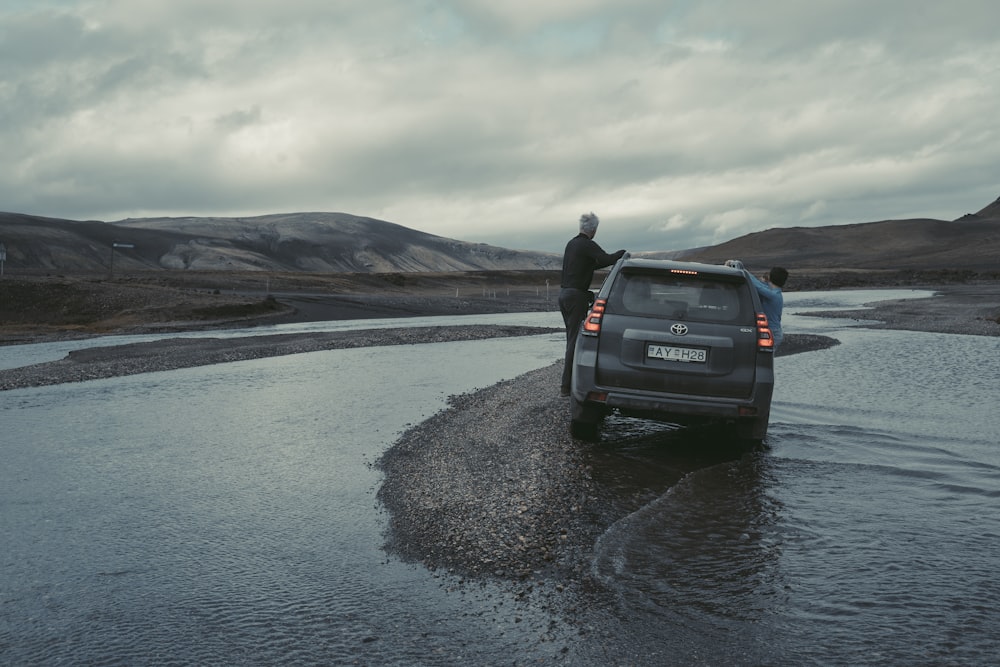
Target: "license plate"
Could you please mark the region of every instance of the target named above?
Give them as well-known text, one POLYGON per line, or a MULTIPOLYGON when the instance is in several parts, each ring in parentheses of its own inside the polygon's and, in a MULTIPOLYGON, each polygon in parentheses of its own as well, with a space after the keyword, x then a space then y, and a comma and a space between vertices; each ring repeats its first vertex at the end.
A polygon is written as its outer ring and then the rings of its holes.
POLYGON ((653 359, 658 359, 668 361, 699 363, 706 363, 707 353, 706 349, 649 344, 647 347, 647 357, 653 359))

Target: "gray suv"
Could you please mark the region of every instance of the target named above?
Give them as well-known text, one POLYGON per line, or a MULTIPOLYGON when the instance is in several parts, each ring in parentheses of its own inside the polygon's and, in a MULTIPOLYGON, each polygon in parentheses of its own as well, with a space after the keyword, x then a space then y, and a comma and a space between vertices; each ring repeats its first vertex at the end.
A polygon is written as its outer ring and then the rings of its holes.
POLYGON ((571 407, 571 434, 578 439, 595 440, 604 417, 614 411, 626 415, 685 425, 712 423, 726 425, 737 439, 760 442, 767 433, 773 385, 773 340, 756 291, 744 270, 719 265, 625 258, 612 267, 583 323, 576 345, 572 372, 571 407))

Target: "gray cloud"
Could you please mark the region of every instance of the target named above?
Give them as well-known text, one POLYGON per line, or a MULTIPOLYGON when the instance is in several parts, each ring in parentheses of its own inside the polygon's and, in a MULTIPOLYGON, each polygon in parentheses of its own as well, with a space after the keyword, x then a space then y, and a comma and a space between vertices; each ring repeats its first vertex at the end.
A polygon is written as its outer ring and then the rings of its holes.
POLYGON ((112 219, 150 215, 244 215, 307 210, 341 211, 382 218, 443 236, 558 251, 584 209, 602 216, 601 241, 610 246, 652 250, 694 247, 773 226, 815 225, 922 216, 953 218, 991 202, 998 193, 998 145, 994 117, 1000 102, 1000 49, 992 34, 992 2, 901 0, 878 3, 709 0, 704 2, 562 0, 494 2, 483 0, 361 3, 321 0, 218 2, 131 0, 50 2, 0 8, 0 137, 6 153, 0 195, 7 210, 62 217, 112 219))

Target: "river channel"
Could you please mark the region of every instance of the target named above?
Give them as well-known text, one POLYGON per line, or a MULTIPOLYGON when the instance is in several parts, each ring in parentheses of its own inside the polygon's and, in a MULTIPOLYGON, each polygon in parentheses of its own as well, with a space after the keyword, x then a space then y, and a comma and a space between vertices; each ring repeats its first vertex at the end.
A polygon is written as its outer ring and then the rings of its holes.
MULTIPOLYGON (((395 559, 383 550, 387 519, 376 498, 381 474, 374 464, 406 428, 445 408, 448 398, 551 364, 561 356, 562 335, 318 352, 0 393, 0 665, 61 664, 435 665, 492 664, 982 665, 1000 657, 1000 552, 1000 418, 997 338, 864 329, 853 322, 792 315, 799 310, 851 307, 899 292, 788 294, 786 333, 821 333, 841 340, 834 348, 776 359, 777 385, 766 449, 722 459, 692 456, 676 431, 635 438, 632 424, 619 425, 629 436, 600 448, 609 485, 624 484, 614 468, 657 470, 670 477, 668 489, 609 527, 593 546, 591 605, 575 613, 536 603, 504 581, 464 581, 395 559)), ((0 368, 60 357, 76 343, 0 348, 0 368)), ((456 322, 425 318, 395 321, 293 325, 273 332, 456 322)), ((471 317, 477 321, 559 326, 557 313, 471 317)))

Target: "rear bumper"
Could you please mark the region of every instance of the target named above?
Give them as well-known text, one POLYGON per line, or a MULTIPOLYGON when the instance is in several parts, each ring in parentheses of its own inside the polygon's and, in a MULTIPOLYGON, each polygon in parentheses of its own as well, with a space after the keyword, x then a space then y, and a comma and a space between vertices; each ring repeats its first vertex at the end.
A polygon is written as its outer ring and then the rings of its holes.
POLYGON ((753 396, 742 398, 716 397, 711 396, 657 393, 602 386, 594 382, 594 372, 584 364, 575 368, 571 392, 576 402, 607 412, 615 409, 626 415, 679 423, 689 423, 719 420, 729 421, 743 419, 768 420, 773 390, 773 375, 766 368, 760 371, 765 377, 757 382, 753 396))
MULTIPOLYGON (((763 394, 765 390, 768 396, 758 396, 750 400, 739 400, 702 397, 653 396, 612 390, 607 392, 607 398, 603 401, 589 401, 595 404, 602 405, 609 409, 616 409, 625 414, 674 421, 684 421, 686 417, 729 420, 744 417, 765 417, 769 414, 770 398, 770 388, 759 388, 763 394)), ((590 391, 577 400, 587 402, 590 391)), ((593 393, 605 393, 601 388, 597 388, 593 393)))
POLYGON ((711 421, 755 420, 768 423, 774 384, 773 368, 770 364, 757 366, 753 394, 743 397, 726 397, 697 394, 666 393, 607 386, 598 383, 596 375, 597 361, 596 346, 589 340, 580 340, 577 345, 572 376, 571 392, 576 404, 593 412, 610 412, 615 409, 626 415, 682 424, 690 424, 711 421), (601 395, 601 400, 595 399, 595 395, 601 395))

